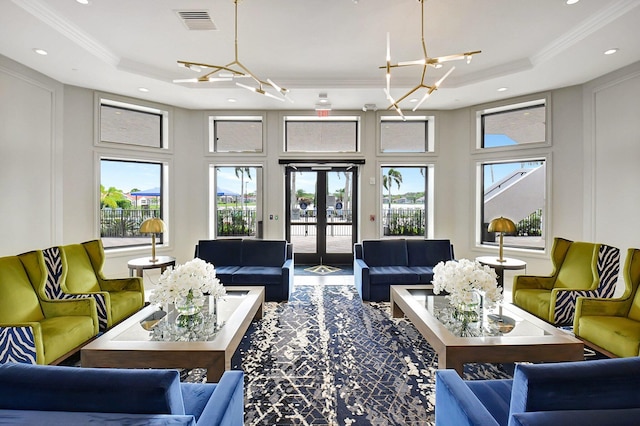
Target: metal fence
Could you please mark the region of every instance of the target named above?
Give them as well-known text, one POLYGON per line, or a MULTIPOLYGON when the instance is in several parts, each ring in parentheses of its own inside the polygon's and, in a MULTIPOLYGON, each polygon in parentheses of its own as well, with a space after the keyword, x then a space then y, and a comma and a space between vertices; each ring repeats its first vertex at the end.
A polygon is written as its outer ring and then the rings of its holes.
MULTIPOLYGON (((102 209, 100 219, 101 237, 109 238, 149 237, 140 233, 139 229, 142 222, 150 217, 159 217, 159 210, 151 209, 102 209)), ((423 209, 384 209, 383 216, 384 235, 415 236, 421 236, 425 234, 425 217, 423 209)), ((252 209, 246 209, 225 208, 217 210, 217 236, 256 236, 257 226, 256 211, 252 209)), ((343 210, 338 213, 333 211, 327 218, 328 235, 337 236, 346 236, 351 235, 351 227, 352 211, 343 210)), ((297 220, 291 222, 291 234, 299 236, 315 233, 316 218, 312 215, 308 216, 302 216, 297 220)))
POLYGON ((158 209, 107 209, 100 210, 100 227, 101 237, 108 238, 115 238, 148 237, 148 235, 140 234, 139 229, 143 221, 149 218, 155 217, 159 217, 160 213, 158 209))
POLYGON ((424 209, 410 208, 383 209, 383 227, 385 236, 425 236, 425 213, 424 209))

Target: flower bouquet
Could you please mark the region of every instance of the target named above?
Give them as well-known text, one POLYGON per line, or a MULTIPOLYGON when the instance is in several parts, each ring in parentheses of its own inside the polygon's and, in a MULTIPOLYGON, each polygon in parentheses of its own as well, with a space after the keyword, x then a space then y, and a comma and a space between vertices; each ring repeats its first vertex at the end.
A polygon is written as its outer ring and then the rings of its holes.
POLYGON ((172 269, 165 270, 159 278, 158 285, 149 298, 150 303, 162 306, 173 303, 180 312, 186 314, 192 314, 197 313, 204 302, 204 296, 208 295, 216 299, 224 296, 226 292, 224 287, 216 276, 216 272, 213 265, 199 258, 196 258, 172 269))
POLYGON ((448 292, 447 298, 454 307, 459 307, 477 303, 478 294, 482 297, 484 306, 489 306, 502 301, 502 288, 497 286, 497 276, 494 270, 488 266, 483 266, 479 262, 466 259, 461 259, 438 263, 434 268, 433 289, 434 294, 438 294, 443 291, 448 292))

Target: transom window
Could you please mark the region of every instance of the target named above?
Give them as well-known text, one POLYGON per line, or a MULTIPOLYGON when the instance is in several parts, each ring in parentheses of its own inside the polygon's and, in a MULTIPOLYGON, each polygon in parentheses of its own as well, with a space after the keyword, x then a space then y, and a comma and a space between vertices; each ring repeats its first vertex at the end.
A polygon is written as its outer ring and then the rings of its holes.
POLYGON ((389 116, 381 117, 380 124, 380 144, 382 153, 401 153, 424 152, 433 152, 433 138, 430 134, 431 130, 430 121, 429 117, 405 117, 404 121, 401 117, 389 116))
POLYGON ((506 108, 495 108, 482 111, 479 115, 481 129, 480 148, 515 147, 530 144, 547 143, 547 112, 545 99, 513 105, 506 108))
POLYGON ((261 116, 240 116, 236 117, 220 116, 212 116, 209 121, 210 129, 209 151, 220 153, 229 152, 252 153, 258 153, 263 151, 263 120, 261 116))
POLYGON ((129 145, 142 147, 167 148, 168 112, 154 108, 101 98, 99 113, 100 143, 111 143, 129 145))
POLYGON ((355 117, 336 117, 315 119, 315 117, 285 117, 285 151, 290 152, 357 152, 358 144, 359 118, 355 117))

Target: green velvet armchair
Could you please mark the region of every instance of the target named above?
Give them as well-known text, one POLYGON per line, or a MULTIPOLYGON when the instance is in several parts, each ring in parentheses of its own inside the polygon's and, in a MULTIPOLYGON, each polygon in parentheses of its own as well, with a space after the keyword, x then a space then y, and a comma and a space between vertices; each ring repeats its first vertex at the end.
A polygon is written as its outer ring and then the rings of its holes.
POLYGON ((586 242, 576 242, 556 237, 552 247, 551 258, 553 265, 553 273, 549 276, 518 275, 514 279, 512 293, 513 303, 525 310, 552 324, 559 326, 572 326, 577 297, 591 297, 610 298, 614 296, 619 270, 620 254, 618 248, 602 244, 586 242))
POLYGON ((610 355, 621 357, 633 357, 640 356, 640 294, 638 290, 640 283, 640 250, 632 248, 628 250, 623 270, 623 275, 625 286, 624 292, 620 297, 611 299, 603 299, 595 298, 589 299, 579 298, 577 303, 574 324, 574 333, 588 344, 610 355))
POLYGON ((89 296, 96 297, 98 304, 99 316, 101 320, 101 330, 106 329, 128 317, 142 308, 145 302, 143 282, 142 278, 135 277, 107 279, 102 272, 105 258, 103 245, 101 240, 94 240, 83 243, 67 245, 59 247, 61 261, 62 275, 59 281, 61 289, 64 294, 89 296))
POLYGON ((59 362, 95 336, 99 330, 95 299, 85 299, 49 301, 43 297, 47 273, 43 256, 41 251, 35 251, 25 254, 0 258, 0 363, 13 362, 39 364, 49 364, 59 362))

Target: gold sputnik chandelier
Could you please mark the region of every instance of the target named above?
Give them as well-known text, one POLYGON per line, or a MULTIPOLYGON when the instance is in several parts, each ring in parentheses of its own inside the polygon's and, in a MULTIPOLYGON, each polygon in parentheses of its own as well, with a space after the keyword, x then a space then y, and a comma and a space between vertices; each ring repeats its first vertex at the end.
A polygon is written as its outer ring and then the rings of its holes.
POLYGON ((254 84, 244 84, 236 81, 236 85, 243 88, 280 101, 287 99, 293 102, 287 95, 289 90, 278 85, 268 78, 264 81, 260 79, 243 64, 239 61, 238 36, 238 4, 240 0, 233 0, 235 7, 235 21, 234 25, 235 37, 235 55, 233 61, 225 65, 215 65, 190 61, 177 61, 179 66, 184 67, 196 72, 204 72, 204 74, 198 78, 180 79, 173 80, 174 83, 198 83, 209 82, 230 81, 243 78, 252 80, 254 84), (274 89, 277 95, 267 91, 268 87, 274 89))
POLYGON ((412 111, 416 111, 420 106, 442 83, 453 71, 456 67, 451 67, 444 75, 432 85, 428 85, 424 83, 428 67, 441 68, 444 62, 466 59, 468 64, 471 60, 473 55, 481 53, 481 51, 471 51, 463 53, 433 58, 428 56, 425 42, 424 17, 424 4, 426 0, 418 0, 421 5, 421 41, 423 54, 423 58, 415 60, 405 61, 394 64, 391 63, 390 45, 390 36, 387 32, 386 65, 379 68, 386 69, 386 86, 384 90, 387 98, 391 104, 387 109, 395 109, 404 119, 404 115, 400 107, 401 102, 416 92, 421 89, 426 89, 426 93, 414 107, 412 111), (420 83, 396 100, 391 95, 391 70, 408 66, 417 66, 421 67, 420 83))

